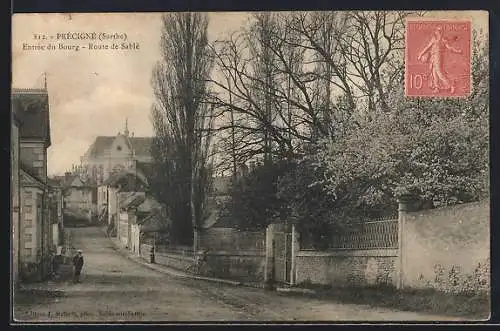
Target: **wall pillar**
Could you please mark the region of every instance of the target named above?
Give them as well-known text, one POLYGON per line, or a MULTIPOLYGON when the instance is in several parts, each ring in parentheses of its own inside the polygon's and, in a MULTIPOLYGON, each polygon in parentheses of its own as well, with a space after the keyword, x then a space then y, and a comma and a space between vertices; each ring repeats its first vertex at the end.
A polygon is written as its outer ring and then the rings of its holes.
POLYGON ((292 252, 291 259, 290 281, 290 285, 292 286, 296 285, 297 265, 297 255, 300 250, 299 234, 297 230, 296 224, 292 224, 291 232, 292 238, 291 248, 292 252))
POLYGON ((270 224, 266 229, 266 244, 265 246, 266 250, 265 259, 265 263, 264 284, 266 289, 274 289, 274 277, 275 279, 274 272, 274 235, 276 224, 270 224))
POLYGON ((406 237, 406 224, 408 212, 410 208, 410 198, 406 196, 399 198, 398 203, 398 257, 396 265, 396 275, 397 273, 396 281, 396 289, 403 289, 405 285, 404 283, 405 279, 407 242, 406 237))

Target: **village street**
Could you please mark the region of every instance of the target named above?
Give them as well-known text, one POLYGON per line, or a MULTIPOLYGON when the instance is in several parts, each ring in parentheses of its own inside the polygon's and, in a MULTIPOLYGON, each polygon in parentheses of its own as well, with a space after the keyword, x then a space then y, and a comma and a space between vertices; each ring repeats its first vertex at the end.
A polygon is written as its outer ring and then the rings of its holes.
POLYGON ((74 284, 68 281, 51 285, 45 285, 45 293, 39 289, 44 287, 39 285, 37 291, 29 292, 25 290, 16 296, 15 319, 19 321, 47 321, 56 322, 79 321, 264 321, 319 321, 378 320, 425 320, 430 321, 452 319, 441 316, 434 316, 359 305, 349 305, 297 296, 291 296, 285 293, 267 292, 261 289, 228 285, 196 280, 178 278, 148 268, 133 261, 116 251, 113 243, 96 227, 72 228, 73 246, 84 251, 85 263, 81 284, 74 284))

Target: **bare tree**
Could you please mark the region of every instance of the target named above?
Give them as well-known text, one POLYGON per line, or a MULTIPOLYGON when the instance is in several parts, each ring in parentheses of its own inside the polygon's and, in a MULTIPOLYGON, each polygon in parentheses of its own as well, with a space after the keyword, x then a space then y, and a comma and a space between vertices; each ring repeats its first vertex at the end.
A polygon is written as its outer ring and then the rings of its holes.
POLYGON ((222 112, 231 111, 233 118, 239 119, 219 124, 218 131, 235 130, 237 157, 244 160, 256 155, 266 155, 270 153, 280 158, 303 152, 302 148, 322 137, 341 135, 359 125, 359 120, 366 116, 371 117, 377 112, 394 112, 389 101, 391 92, 401 84, 403 70, 404 22, 408 12, 296 12, 292 13, 260 14, 253 17, 248 28, 234 34, 226 40, 216 42, 213 46, 216 66, 223 75, 225 79, 211 78, 211 84, 224 93, 217 95, 214 102, 222 112))
POLYGON ((169 209, 176 212, 172 217, 172 228, 178 227, 176 233, 185 235, 180 238, 185 245, 193 239, 194 250, 197 250, 197 234, 204 220, 204 208, 211 181, 210 152, 212 109, 207 102, 209 92, 206 85, 212 66, 211 58, 208 53, 208 43, 207 34, 208 20, 206 15, 201 13, 173 13, 163 15, 163 28, 161 42, 161 59, 154 68, 152 82, 156 99, 152 112, 152 117, 156 138, 156 151, 155 156, 161 172, 159 176, 166 176, 162 182, 172 191, 163 193, 171 198, 165 199, 169 209), (194 236, 185 237, 190 233, 194 236))

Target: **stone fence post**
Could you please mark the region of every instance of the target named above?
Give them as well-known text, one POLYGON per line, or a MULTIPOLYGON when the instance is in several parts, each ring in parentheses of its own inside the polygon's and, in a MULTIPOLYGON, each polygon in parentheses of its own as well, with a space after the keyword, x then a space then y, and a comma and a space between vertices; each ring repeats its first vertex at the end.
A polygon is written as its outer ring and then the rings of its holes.
POLYGON ((265 257, 265 266, 264 281, 264 285, 266 289, 273 289, 274 287, 274 248, 275 250, 274 244, 274 240, 275 224, 270 224, 266 229, 266 234, 265 257))
POLYGON ((298 233, 296 224, 292 224, 291 233, 292 237, 291 241, 292 241, 291 245, 292 255, 291 257, 290 284, 292 286, 296 285, 297 265, 297 255, 300 250, 299 231, 298 233))
POLYGON ((396 265, 397 276, 396 283, 396 289, 403 289, 405 285, 404 283, 405 277, 406 265, 407 240, 406 239, 406 224, 408 212, 410 208, 410 198, 405 196, 398 199, 398 257, 396 265))

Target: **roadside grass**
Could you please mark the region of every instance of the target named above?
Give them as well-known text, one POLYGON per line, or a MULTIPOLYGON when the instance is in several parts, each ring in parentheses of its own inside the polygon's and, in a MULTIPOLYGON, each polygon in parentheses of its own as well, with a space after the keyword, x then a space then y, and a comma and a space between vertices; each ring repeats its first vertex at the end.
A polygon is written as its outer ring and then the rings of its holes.
POLYGON ((474 320, 487 320, 490 316, 491 303, 489 294, 464 295, 450 294, 432 289, 412 289, 398 290, 392 287, 371 287, 365 288, 324 286, 312 284, 303 284, 299 287, 314 290, 314 293, 300 293, 288 292, 287 295, 295 295, 310 296, 318 299, 335 301, 335 302, 347 304, 358 304, 367 305, 373 307, 381 307, 416 312, 453 316, 474 320))

